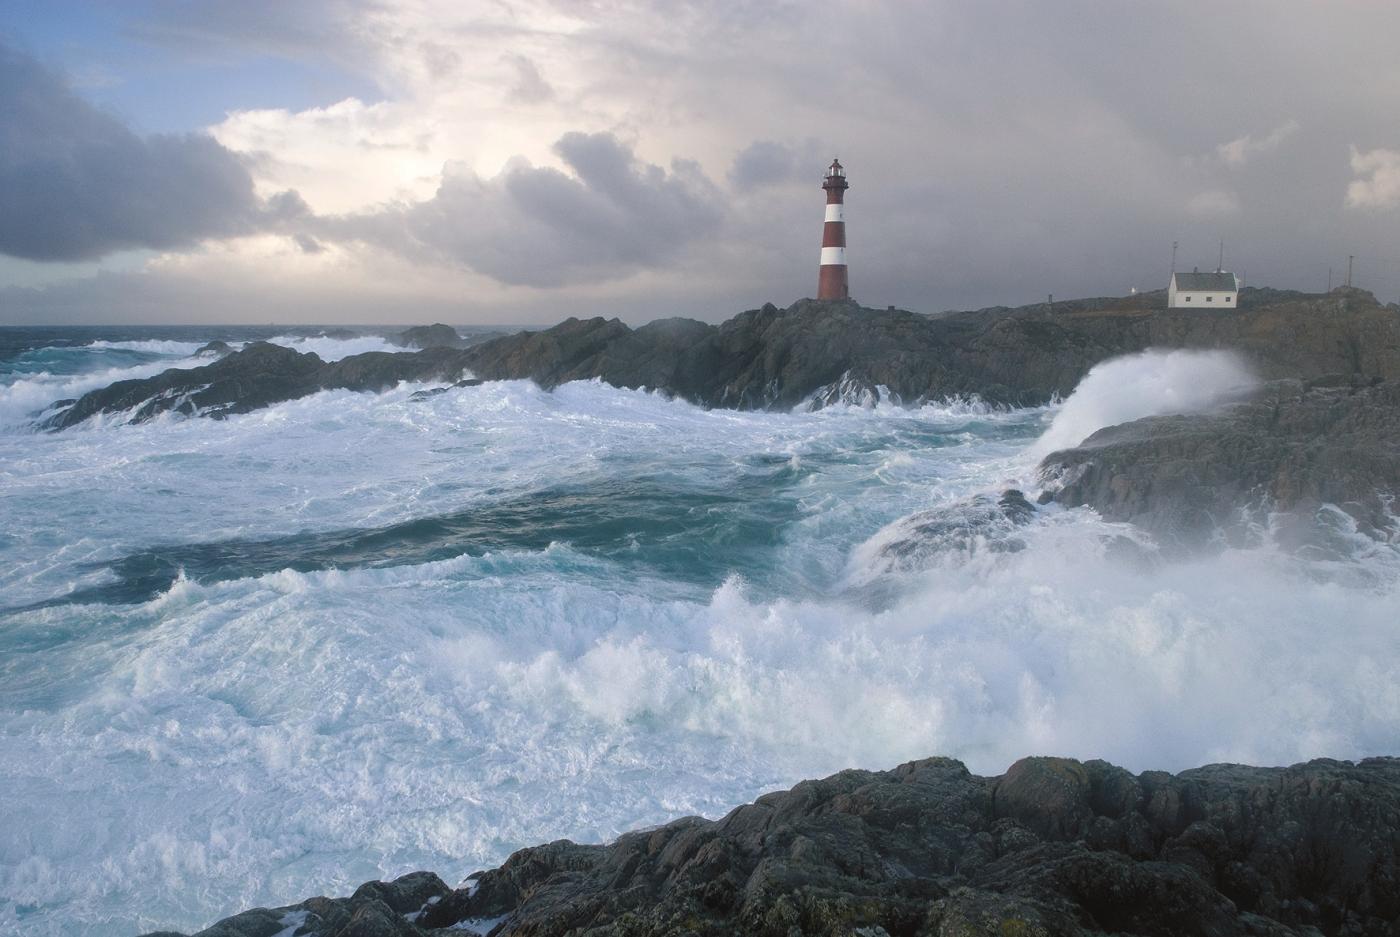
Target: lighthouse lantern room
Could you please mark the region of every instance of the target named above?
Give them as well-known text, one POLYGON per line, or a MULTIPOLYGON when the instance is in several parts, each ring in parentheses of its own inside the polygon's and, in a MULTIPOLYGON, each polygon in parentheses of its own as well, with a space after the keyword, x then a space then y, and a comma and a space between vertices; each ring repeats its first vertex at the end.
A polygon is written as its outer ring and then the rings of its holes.
POLYGON ((849 299, 847 265, 845 253, 844 192, 849 186, 844 169, 835 158, 826 173, 822 187, 827 194, 817 299, 822 300, 849 299))

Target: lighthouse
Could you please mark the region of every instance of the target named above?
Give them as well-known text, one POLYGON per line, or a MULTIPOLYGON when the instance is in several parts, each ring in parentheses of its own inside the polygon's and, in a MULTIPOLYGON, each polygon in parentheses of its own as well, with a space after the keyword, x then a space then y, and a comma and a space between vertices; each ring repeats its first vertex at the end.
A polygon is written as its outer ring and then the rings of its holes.
POLYGON ((836 300, 849 298, 847 265, 845 253, 844 192, 848 187, 845 170, 835 158, 826 173, 822 187, 826 192, 825 220, 822 243, 817 300, 836 300))

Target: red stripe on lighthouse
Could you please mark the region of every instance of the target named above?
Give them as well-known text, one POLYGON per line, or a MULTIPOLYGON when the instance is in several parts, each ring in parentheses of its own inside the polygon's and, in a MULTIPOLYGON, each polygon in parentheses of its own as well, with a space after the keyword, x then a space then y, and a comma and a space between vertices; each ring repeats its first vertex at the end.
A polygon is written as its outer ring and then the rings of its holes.
POLYGON ((824 179, 823 188, 827 194, 827 206, 823 234, 817 298, 821 300, 848 299, 849 291, 845 252, 844 191, 848 186, 844 171, 839 162, 834 159, 824 179))

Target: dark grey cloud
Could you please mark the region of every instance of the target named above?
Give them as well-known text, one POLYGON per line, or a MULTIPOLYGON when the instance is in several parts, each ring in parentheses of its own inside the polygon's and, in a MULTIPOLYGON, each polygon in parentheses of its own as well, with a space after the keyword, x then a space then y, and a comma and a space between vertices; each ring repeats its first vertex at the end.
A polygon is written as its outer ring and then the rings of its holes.
POLYGON ((490 179, 450 165, 433 199, 366 215, 320 220, 317 233, 328 239, 356 239, 380 244, 410 256, 421 256, 463 266, 507 284, 545 287, 609 280, 664 263, 695 242, 713 235, 722 224, 723 203, 718 190, 694 162, 676 159, 668 169, 642 161, 612 134, 571 132, 562 136, 552 148, 569 172, 518 162, 490 179))
POLYGON ((769 140, 759 140, 750 144, 736 155, 727 175, 729 183, 741 193, 764 187, 791 182, 800 179, 815 179, 821 175, 820 161, 815 142, 810 140, 798 146, 769 140))
POLYGON ((88 261, 125 248, 167 249, 189 245, 201 239, 243 233, 300 213, 305 207, 294 193, 283 193, 266 205, 257 198, 250 174, 238 156, 202 134, 138 136, 117 119, 79 98, 56 74, 20 51, 0 44, 0 253, 38 261, 88 261))
MULTIPOLYGON (((469 268, 508 284, 581 289, 523 291, 546 305, 567 295, 570 311, 611 314, 705 310, 714 318, 769 299, 784 303, 814 290, 822 214, 821 170, 837 154, 852 174, 847 202, 852 288, 860 300, 930 311, 1162 287, 1175 240, 1182 265, 1212 266, 1222 237, 1228 264, 1257 284, 1317 289, 1355 253, 1357 281, 1389 300, 1400 296, 1400 162, 1400 124, 1392 118, 1400 65, 1390 38, 1400 29, 1400 5, 1356 0, 1247 0, 1225 5, 1186 0, 1134 5, 1108 0, 895 3, 591 2, 528 0, 462 12, 448 0, 308 0, 304 3, 144 0, 146 38, 177 54, 251 62, 270 55, 296 62, 337 63, 375 77, 389 104, 410 108, 416 82, 449 92, 450 105, 426 95, 422 107, 463 108, 462 87, 483 104, 480 141, 468 131, 454 141, 463 159, 496 159, 500 133, 531 155, 541 128, 612 129, 651 153, 700 155, 709 176, 689 162, 652 166, 613 136, 561 139, 556 169, 517 161, 493 177, 449 167, 434 198, 335 218, 301 217, 276 229, 334 250, 337 241, 362 240, 410 258, 469 268)), ((445 274, 425 263, 421 284, 445 274)))

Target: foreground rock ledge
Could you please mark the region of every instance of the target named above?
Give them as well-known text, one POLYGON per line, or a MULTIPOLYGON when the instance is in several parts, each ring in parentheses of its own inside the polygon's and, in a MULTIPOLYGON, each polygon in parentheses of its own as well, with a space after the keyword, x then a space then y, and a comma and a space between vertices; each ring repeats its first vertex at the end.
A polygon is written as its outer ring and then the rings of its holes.
POLYGON ((1104 762, 1038 757, 1018 761, 1002 777, 980 778, 952 759, 930 758, 883 772, 849 771, 762 797, 715 822, 690 817, 598 847, 561 841, 516 852, 501 868, 475 875, 456 891, 427 871, 361 886, 350 899, 315 898, 290 907, 243 912, 199 933, 201 937, 270 937, 274 934, 358 937, 417 935, 441 930, 498 935, 862 935, 983 935, 1003 937, 1100 934, 1400 936, 1400 759, 1317 760, 1285 769, 1214 765, 1183 772, 1133 774, 1104 762))

